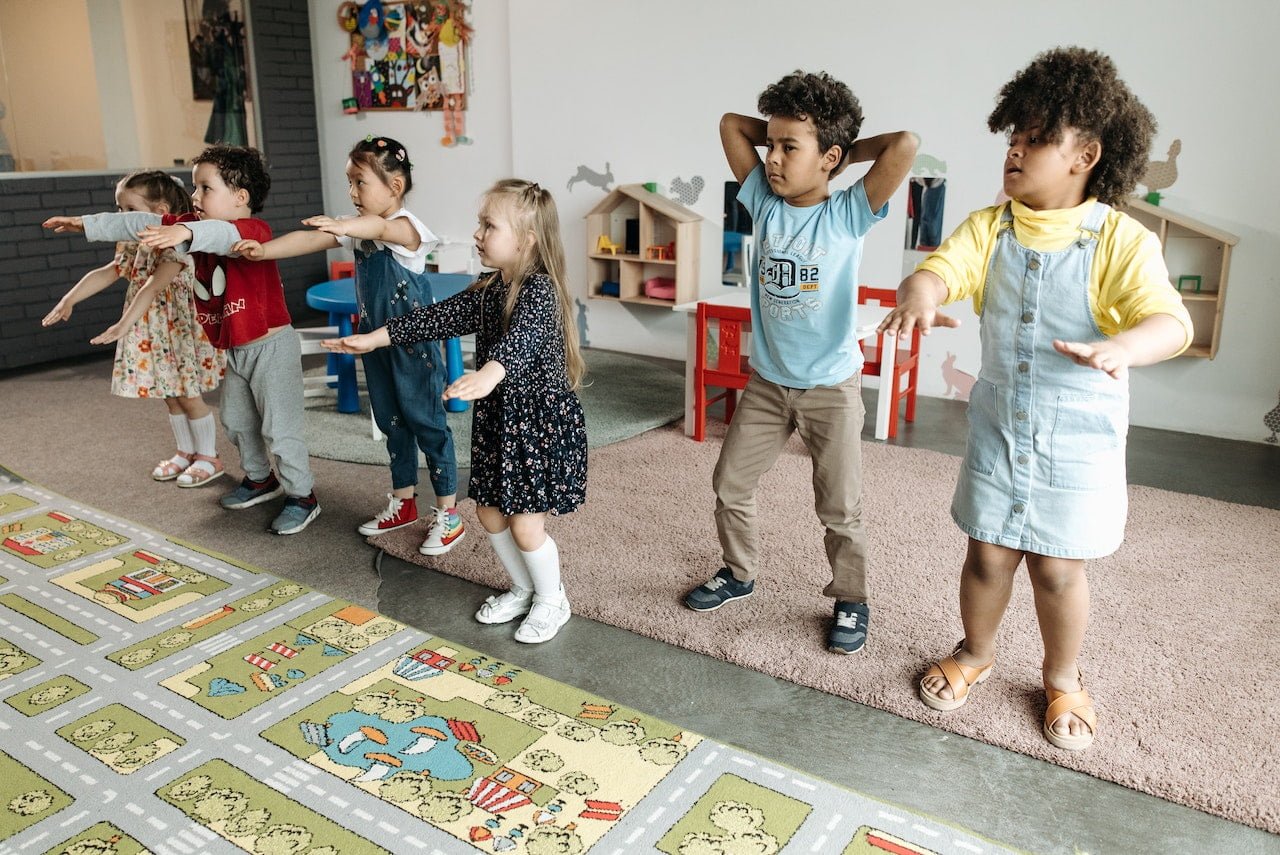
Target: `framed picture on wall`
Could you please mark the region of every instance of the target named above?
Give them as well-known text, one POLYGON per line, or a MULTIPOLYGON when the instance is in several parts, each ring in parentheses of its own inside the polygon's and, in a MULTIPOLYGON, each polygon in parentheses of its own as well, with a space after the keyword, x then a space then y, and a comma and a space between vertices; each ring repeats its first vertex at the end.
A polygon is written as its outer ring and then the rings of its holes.
POLYGON ((214 101, 221 85, 225 89, 229 86, 241 92, 243 100, 250 101, 246 61, 246 38, 244 0, 183 0, 184 5, 194 100, 214 101))

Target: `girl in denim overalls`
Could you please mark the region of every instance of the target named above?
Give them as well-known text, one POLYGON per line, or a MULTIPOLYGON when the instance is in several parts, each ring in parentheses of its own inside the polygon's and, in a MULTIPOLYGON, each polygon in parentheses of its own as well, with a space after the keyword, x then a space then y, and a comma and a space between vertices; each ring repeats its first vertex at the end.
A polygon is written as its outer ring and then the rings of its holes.
MULTIPOLYGON (((354 251, 356 296, 359 306, 359 332, 382 328, 389 318, 435 303, 425 271, 426 257, 439 241, 402 203, 412 186, 412 167, 404 147, 392 138, 370 136, 351 149, 346 169, 350 198, 359 215, 353 218, 310 217, 302 222, 316 230, 294 232, 264 244, 243 240, 235 250, 253 259, 276 259, 343 246, 354 251)), ((464 537, 465 529, 456 508, 457 469, 453 440, 442 397, 447 373, 439 342, 425 341, 363 355, 366 382, 375 421, 386 437, 393 485, 387 507, 357 529, 360 535, 376 535, 413 524, 417 519, 418 448, 425 454, 436 499, 434 517, 419 551, 427 555, 445 554, 464 537)))
POLYGON ((971 687, 987 678, 994 660, 996 636, 1020 562, 1026 560, 1045 649, 1042 673, 1048 703, 1041 732, 1056 747, 1078 751, 1092 744, 1098 721, 1077 664, 1089 610, 1085 560, 1109 555, 1121 544, 1126 513, 1125 444, 1128 422, 1127 369, 1175 356, 1191 343, 1190 319, 1168 278, 1156 236, 1110 206, 1130 193, 1147 160, 1155 120, 1119 79, 1108 57, 1074 47, 1045 52, 1006 85, 988 123, 992 132, 1010 132, 1002 185, 1011 202, 973 213, 899 288, 899 305, 881 327, 903 336, 915 327, 958 326, 958 321, 936 312, 941 303, 972 297, 980 318, 982 366, 969 400, 969 441, 952 505, 952 517, 969 538, 960 595, 965 638, 919 682, 921 700, 944 712, 964 705, 971 687))

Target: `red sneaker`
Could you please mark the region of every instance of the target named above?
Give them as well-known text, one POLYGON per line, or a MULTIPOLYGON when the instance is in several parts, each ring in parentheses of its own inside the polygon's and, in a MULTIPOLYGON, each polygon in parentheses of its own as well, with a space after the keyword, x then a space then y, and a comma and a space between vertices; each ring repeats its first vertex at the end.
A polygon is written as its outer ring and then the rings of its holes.
POLYGON ((416 506, 416 499, 412 497, 404 499, 396 497, 392 494, 388 494, 389 503, 386 509, 377 514, 374 518, 360 525, 357 530, 361 535, 370 536, 393 531, 412 524, 417 521, 418 517, 416 506))

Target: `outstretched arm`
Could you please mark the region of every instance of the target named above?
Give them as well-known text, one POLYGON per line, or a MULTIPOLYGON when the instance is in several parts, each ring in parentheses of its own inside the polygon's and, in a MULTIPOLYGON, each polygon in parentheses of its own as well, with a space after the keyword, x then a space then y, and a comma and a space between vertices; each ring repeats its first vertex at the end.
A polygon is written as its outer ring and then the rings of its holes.
POLYGON ((154 268, 147 281, 125 308, 120 319, 101 334, 89 340, 91 344, 110 344, 122 338, 129 328, 143 316, 157 295, 166 288, 181 271, 183 266, 180 262, 170 260, 161 262, 154 268))
POLYGON ((336 248, 341 245, 334 236, 320 231, 297 230, 264 243, 250 239, 243 239, 236 242, 231 248, 231 253, 254 261, 273 260, 293 257, 336 248))
POLYGON ((416 251, 422 242, 421 236, 410 220, 404 217, 388 219, 375 215, 367 215, 351 218, 334 218, 322 215, 302 220, 304 225, 310 226, 327 235, 351 237, 357 239, 375 240, 402 246, 411 251, 416 251))
POLYGON ((1053 345, 1056 350, 1079 365, 1104 371, 1115 379, 1123 379, 1129 367, 1139 367, 1156 363, 1176 354, 1186 343, 1188 332, 1179 320, 1169 314, 1156 314, 1148 317, 1133 327, 1108 339, 1089 343, 1054 340, 1053 345))
POLYGON ((840 166, 833 172, 833 177, 850 163, 874 161, 863 179, 863 184, 871 211, 878 211, 893 195, 912 169, 918 147, 918 136, 909 131, 901 131, 859 139, 851 145, 840 166))
POLYGON ((105 289, 121 277, 113 261, 84 275, 81 280, 61 298, 55 306, 42 320, 42 326, 47 327, 69 319, 72 315, 73 307, 83 300, 105 289))
POLYGON ((383 326, 369 333, 352 335, 336 339, 327 339, 320 342, 321 346, 333 352, 353 354, 363 354, 379 348, 389 346, 391 342, 387 327, 383 326))
POLYGON ((722 117, 719 128, 722 145, 727 160, 736 180, 741 184, 762 161, 756 147, 765 145, 768 125, 766 121, 760 118, 726 112, 722 117))

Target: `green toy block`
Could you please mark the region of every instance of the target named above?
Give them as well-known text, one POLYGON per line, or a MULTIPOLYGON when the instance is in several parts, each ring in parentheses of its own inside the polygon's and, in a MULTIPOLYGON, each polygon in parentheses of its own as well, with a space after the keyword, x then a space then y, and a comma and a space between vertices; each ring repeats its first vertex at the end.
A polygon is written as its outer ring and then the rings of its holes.
POLYGON ((1151 191, 1145 196, 1145 201, 1154 206, 1159 206, 1162 198, 1161 194, 1156 191, 1151 191))
POLYGON ((1177 280, 1176 287, 1180 293, 1185 282, 1188 286, 1194 284, 1194 289, 1195 293, 1200 293, 1202 286, 1202 277, 1198 275, 1180 275, 1177 280))

